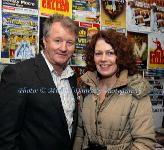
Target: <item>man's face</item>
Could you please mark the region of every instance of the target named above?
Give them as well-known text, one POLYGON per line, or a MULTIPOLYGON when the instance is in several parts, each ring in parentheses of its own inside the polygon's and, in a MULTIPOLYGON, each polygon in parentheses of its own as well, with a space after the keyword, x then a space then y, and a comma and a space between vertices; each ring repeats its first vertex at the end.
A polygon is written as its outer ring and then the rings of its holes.
POLYGON ((44 53, 49 61, 53 66, 54 67, 63 67, 63 65, 66 65, 68 61, 74 52, 75 48, 75 33, 70 32, 68 29, 63 27, 60 22, 56 22, 54 23, 53 23, 49 32, 47 36, 43 38, 43 42, 45 47, 45 49, 44 53))

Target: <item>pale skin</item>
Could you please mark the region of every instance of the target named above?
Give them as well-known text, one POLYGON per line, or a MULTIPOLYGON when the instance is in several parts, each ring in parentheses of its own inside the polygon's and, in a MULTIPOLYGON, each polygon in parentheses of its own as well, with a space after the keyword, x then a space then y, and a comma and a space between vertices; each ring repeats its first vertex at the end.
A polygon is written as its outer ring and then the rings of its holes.
POLYGON ((71 31, 64 27, 63 27, 60 22, 57 22, 53 23, 47 36, 45 37, 43 37, 43 41, 45 48, 44 53, 46 57, 52 65, 54 69, 57 73, 60 76, 62 73, 69 60, 74 52, 75 48, 75 37, 76 39, 75 33, 69 32, 71 31))
POLYGON ((102 78, 99 82, 99 89, 101 89, 99 96, 100 102, 101 104, 104 101, 107 90, 108 89, 113 87, 116 82, 117 78, 116 76, 117 68, 116 60, 117 56, 114 53, 114 51, 111 45, 107 43, 106 43, 104 39, 99 39, 96 43, 95 47, 94 60, 97 70, 100 74, 102 77, 102 78))

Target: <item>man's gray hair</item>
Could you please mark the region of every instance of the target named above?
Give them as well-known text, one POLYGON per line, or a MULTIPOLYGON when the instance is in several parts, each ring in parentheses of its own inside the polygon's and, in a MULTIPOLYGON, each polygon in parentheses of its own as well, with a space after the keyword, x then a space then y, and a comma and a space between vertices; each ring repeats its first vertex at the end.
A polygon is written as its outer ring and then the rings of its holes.
POLYGON ((53 23, 58 22, 60 22, 63 27, 67 28, 70 32, 75 33, 76 37, 78 34, 78 27, 75 23, 70 17, 58 14, 53 14, 55 15, 52 15, 44 21, 43 26, 43 35, 44 37, 48 36, 50 30, 53 23))

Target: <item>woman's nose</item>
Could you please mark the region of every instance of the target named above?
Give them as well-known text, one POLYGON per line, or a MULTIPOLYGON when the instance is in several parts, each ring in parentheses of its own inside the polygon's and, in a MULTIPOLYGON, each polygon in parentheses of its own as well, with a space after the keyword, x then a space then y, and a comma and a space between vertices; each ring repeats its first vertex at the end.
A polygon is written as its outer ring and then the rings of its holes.
POLYGON ((102 61, 106 60, 107 56, 106 57, 106 53, 103 53, 102 57, 101 58, 102 61))

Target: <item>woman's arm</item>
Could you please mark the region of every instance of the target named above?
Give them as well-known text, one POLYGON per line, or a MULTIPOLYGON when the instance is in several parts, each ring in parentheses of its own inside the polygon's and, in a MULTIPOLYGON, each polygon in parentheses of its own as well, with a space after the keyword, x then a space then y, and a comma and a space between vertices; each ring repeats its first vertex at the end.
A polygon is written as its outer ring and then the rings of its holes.
POLYGON ((155 142, 156 142, 155 138, 154 123, 152 110, 152 106, 149 95, 144 97, 140 99, 138 99, 134 98, 133 103, 131 110, 130 116, 131 134, 133 139, 132 144, 131 150, 154 150, 155 148, 155 142))

